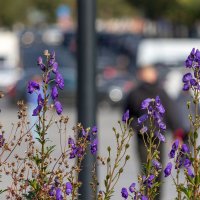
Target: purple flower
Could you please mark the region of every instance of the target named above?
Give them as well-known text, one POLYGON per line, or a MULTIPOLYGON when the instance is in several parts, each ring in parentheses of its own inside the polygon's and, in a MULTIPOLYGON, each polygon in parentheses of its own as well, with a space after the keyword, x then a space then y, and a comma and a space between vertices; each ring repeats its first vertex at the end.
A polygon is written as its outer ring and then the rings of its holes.
POLYGON ((56 86, 53 86, 51 92, 51 96, 53 100, 57 99, 58 95, 58 91, 56 86))
POLYGON ((39 66, 42 71, 45 71, 45 65, 43 63, 41 55, 39 58, 38 56, 37 63, 38 67, 39 66))
POLYGON ((138 118, 138 124, 144 123, 148 118, 148 115, 146 114, 143 115, 138 118))
POLYGON ((126 188, 122 188, 121 190, 121 194, 123 198, 127 199, 128 197, 128 192, 126 188))
POLYGON ((40 105, 38 105, 33 111, 32 116, 38 116, 41 110, 42 110, 42 106, 40 105))
POLYGON ((164 170, 165 177, 169 176, 171 174, 172 164, 173 163, 169 162, 164 170))
POLYGON ((56 82, 58 86, 60 89, 64 89, 64 80, 62 76, 58 71, 56 74, 56 82))
POLYGON ((63 199, 62 192, 60 188, 57 188, 56 191, 56 200, 62 200, 63 199))
POLYGON ((74 146, 75 144, 74 140, 70 137, 69 139, 68 137, 68 145, 70 146, 74 146))
POLYGON ((32 94, 35 90, 39 90, 40 88, 40 86, 37 82, 33 81, 29 81, 28 84, 28 88, 27 86, 28 92, 28 93, 32 94))
POLYGON ((97 152, 98 142, 98 140, 96 139, 91 143, 90 147, 91 153, 94 154, 97 152))
POLYGON ((149 187, 150 188, 151 188, 153 184, 153 179, 156 177, 154 175, 150 175, 147 179, 146 176, 144 176, 142 177, 143 181, 143 183, 149 187))
POLYGON ((172 148, 175 152, 178 148, 179 146, 179 141, 180 140, 176 139, 173 144, 172 147, 172 148))
POLYGON ((38 105, 43 106, 44 104, 44 99, 43 99, 41 94, 39 94, 37 100, 38 105))
POLYGON ((56 187, 52 186, 49 191, 49 196, 51 196, 51 197, 55 195, 55 188, 56 187))
POLYGON ((162 168, 161 163, 158 161, 154 159, 153 161, 152 159, 152 164, 156 169, 157 170, 163 169, 162 168))
POLYGON ((162 104, 159 105, 155 107, 157 108, 159 113, 164 114, 165 113, 165 109, 162 104))
POLYGON ((97 126, 93 126, 92 130, 93 131, 91 132, 96 134, 98 131, 97 126))
POLYGON ((54 105, 57 113, 59 115, 62 113, 63 109, 61 103, 58 101, 56 101, 54 105))
POLYGON ((183 91, 188 91, 190 89, 190 85, 187 83, 186 82, 183 86, 183 91))
POLYGON ((150 98, 148 98, 144 100, 143 101, 141 105, 141 109, 147 109, 150 103, 150 102, 154 101, 150 98))
POLYGON ((66 185, 66 194, 68 195, 72 193, 72 184, 69 182, 67 182, 66 185))
POLYGON ((184 166, 185 168, 189 168, 191 166, 191 162, 187 157, 184 161, 184 166))
POLYGON ((158 131, 156 135, 157 137, 160 141, 161 142, 165 142, 165 136, 159 132, 158 131))
POLYGON ((128 121, 129 117, 129 110, 128 110, 123 114, 122 119, 123 123, 124 122, 128 121))
POLYGON ((141 200, 148 200, 148 197, 143 195, 141 196, 141 200))
POLYGON ((193 78, 191 73, 188 73, 184 75, 182 79, 183 82, 186 83, 188 82, 193 78))
POLYGON ((77 149, 75 145, 71 150, 69 158, 71 159, 75 158, 77 153, 77 149))
POLYGON ((143 134, 147 132, 148 130, 147 126, 143 126, 140 130, 140 133, 143 134))
POLYGON ((189 177, 194 178, 194 175, 191 169, 189 168, 187 168, 188 176, 191 176, 189 177))
POLYGON ((135 188, 136 184, 134 183, 132 183, 129 188, 129 190, 132 194, 135 190, 135 188))
POLYGON ((58 71, 58 63, 56 62, 54 62, 52 66, 52 72, 56 74, 58 71))
POLYGON ((163 130, 166 130, 166 124, 165 123, 161 121, 161 122, 158 123, 159 128, 163 130))
POLYGON ((175 150, 171 149, 171 150, 168 155, 170 159, 174 158, 175 156, 175 150))
POLYGON ((181 152, 185 153, 189 153, 190 152, 189 148, 186 144, 182 144, 181 151, 181 152))

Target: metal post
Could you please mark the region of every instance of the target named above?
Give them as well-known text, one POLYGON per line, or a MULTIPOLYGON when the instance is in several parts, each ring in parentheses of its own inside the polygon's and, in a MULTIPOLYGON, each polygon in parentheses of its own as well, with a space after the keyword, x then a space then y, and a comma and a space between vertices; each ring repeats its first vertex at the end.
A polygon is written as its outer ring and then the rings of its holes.
MULTIPOLYGON (((84 127, 92 127, 96 122, 96 78, 96 69, 95 71, 96 57, 95 49, 96 44, 95 21, 96 4, 96 0, 77 0, 78 10, 78 31, 77 35, 78 45, 78 79, 77 96, 78 118, 78 122, 82 123, 84 127)), ((78 179, 82 182, 82 186, 79 191, 81 195, 79 199, 84 200, 88 200, 92 199, 92 190, 90 186, 91 178, 91 173, 93 165, 96 159, 88 152, 83 162, 82 170, 78 179)))

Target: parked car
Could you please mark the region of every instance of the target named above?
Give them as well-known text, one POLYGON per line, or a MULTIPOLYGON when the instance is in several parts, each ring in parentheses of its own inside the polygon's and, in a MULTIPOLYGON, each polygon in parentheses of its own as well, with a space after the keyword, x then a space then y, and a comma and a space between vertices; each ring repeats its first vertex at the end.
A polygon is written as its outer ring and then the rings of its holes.
POLYGON ((20 79, 21 75, 22 68, 20 66, 20 47, 18 41, 18 37, 14 33, 7 31, 4 31, 0 32, 0 80, 0 90, 4 92, 5 94, 10 95, 11 95, 12 88, 15 86, 16 82, 20 79))

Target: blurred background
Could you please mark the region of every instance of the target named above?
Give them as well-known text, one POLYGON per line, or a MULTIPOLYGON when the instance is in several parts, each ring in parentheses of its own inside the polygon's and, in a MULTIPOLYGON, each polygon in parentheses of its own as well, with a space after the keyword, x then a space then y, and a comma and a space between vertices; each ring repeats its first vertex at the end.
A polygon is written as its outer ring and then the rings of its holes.
MULTIPOLYGON (((184 59, 193 46, 188 39, 200 38, 199 0, 179 0, 175 1, 169 0, 161 0, 157 1, 149 0, 110 0, 109 2, 105 0, 97 0, 97 18, 96 22, 97 38, 97 75, 96 79, 97 83, 98 97, 99 104, 109 106, 120 105, 129 91, 137 84, 134 73, 138 63, 142 60, 156 64, 160 71, 164 82, 167 72, 178 66, 183 64, 184 59), (155 50, 154 56, 147 52, 143 53, 146 48, 150 51, 155 50), (182 37, 177 52, 175 47, 177 42, 182 37), (155 42, 158 38, 163 40, 159 41, 157 47, 155 42), (162 41, 162 49, 158 50, 159 46, 162 41), (173 39, 169 45, 168 41, 169 38, 173 39), (187 43, 188 48, 181 48, 187 43), (168 52, 174 49, 172 55, 168 52), (162 51, 165 56, 160 56, 162 51), (143 41, 148 38, 150 41, 143 41), (184 52, 179 57, 180 52, 184 52)), ((66 85, 63 95, 65 103, 74 103, 76 94, 77 60, 76 62, 77 48, 76 41, 77 19, 77 4, 75 0, 61 0, 57 1, 37 0, 26 0, 6 1, 0 0, 1 13, 0 14, 0 39, 1 43, 0 52, 0 88, 6 93, 11 103, 15 104, 18 99, 26 99, 25 87, 27 81, 36 69, 36 59, 46 49, 55 50, 57 55, 57 59, 65 77, 66 85)))
MULTIPOLYGON (((97 0, 97 16, 96 21, 97 41, 97 52, 96 79, 98 100, 97 119, 100 134, 100 154, 106 155, 106 146, 112 144, 112 126, 117 126, 117 120, 121 119, 123 104, 128 93, 137 86, 136 70, 138 66, 145 64, 151 64, 157 67, 159 74, 159 79, 162 81, 164 89, 170 97, 176 101, 180 100, 182 85, 181 81, 184 68, 184 62, 193 47, 200 48, 200 0, 194 0, 108 0, 97 0)), ((61 101, 63 102, 66 114, 70 116, 73 122, 75 123, 77 76, 77 1, 73 0, 14 0, 0 0, 0 88, 5 94, 5 98, 0 103, 2 111, 4 117, 0 116, 2 120, 9 129, 8 118, 15 121, 14 115, 16 115, 16 105, 17 101, 23 99, 27 101, 26 85, 33 75, 41 73, 36 63, 38 56, 42 55, 45 49, 51 50, 55 50, 58 63, 65 80, 65 88, 60 94, 61 101)), ((118 185, 117 194, 120 195, 120 188, 123 186, 129 186, 132 182, 137 180, 137 174, 139 165, 136 165, 137 157, 136 153, 129 163, 125 171, 125 174, 118 185)), ((173 190, 171 182, 169 182, 163 195, 163 199, 170 200, 173 190)), ((135 147, 133 142, 130 151, 131 155, 135 147)), ((101 178, 104 172, 101 168, 99 172, 101 178)), ((170 144, 166 146, 166 153, 170 148, 170 144)), ((114 199, 122 199, 115 196, 114 199)), ((169 140, 171 136, 167 136, 169 140)))

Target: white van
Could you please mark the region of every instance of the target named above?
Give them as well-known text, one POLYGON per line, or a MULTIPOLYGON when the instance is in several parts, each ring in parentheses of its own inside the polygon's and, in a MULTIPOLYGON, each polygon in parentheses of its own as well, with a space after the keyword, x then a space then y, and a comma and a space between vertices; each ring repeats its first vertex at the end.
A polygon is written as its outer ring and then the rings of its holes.
POLYGON ((186 70, 184 66, 184 62, 187 58, 193 48, 196 48, 200 50, 200 40, 198 39, 169 39, 165 38, 167 39, 143 39, 139 45, 136 62, 137 62, 137 66, 140 66, 149 64, 156 65, 160 65, 164 67, 168 67, 169 70, 165 77, 164 87, 169 96, 175 99, 178 97, 181 91, 183 86, 182 81, 182 77, 186 70))
POLYGON ((8 31, 1 31, 0 34, 0 90, 3 90, 3 92, 8 93, 10 92, 20 78, 21 71, 20 64, 20 47, 18 38, 16 34, 12 32, 8 31))

